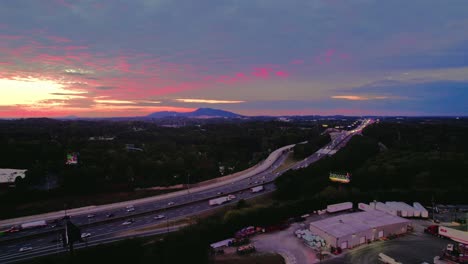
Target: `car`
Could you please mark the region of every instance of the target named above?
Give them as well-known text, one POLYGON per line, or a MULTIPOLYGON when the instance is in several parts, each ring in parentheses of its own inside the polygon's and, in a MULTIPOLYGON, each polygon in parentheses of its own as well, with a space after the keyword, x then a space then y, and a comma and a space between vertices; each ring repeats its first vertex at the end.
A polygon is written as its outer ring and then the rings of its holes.
POLYGON ((19 250, 19 252, 23 252, 32 250, 32 247, 21 247, 19 250))
POLYGON ((136 210, 132 207, 127 207, 126 212, 132 212, 136 210))
POLYGON ((86 238, 91 236, 91 233, 82 233, 81 236, 81 238, 86 238))
POLYGON ((135 220, 132 219, 128 220, 122 223, 122 225, 129 225, 133 223, 134 221, 135 220))
POLYGON ((162 219, 166 217, 163 215, 158 215, 153 218, 157 220, 162 219))
POLYGON ((217 195, 219 195, 223 194, 223 192, 217 192, 217 195))
POLYGON ((170 202, 166 205, 171 206, 175 204, 175 202, 170 202))
POLYGON ((110 213, 106 215, 107 218, 111 218, 115 216, 113 213, 110 213))
POLYGON ((95 214, 89 214, 88 213, 87 218, 94 218, 95 216, 95 214))
POLYGON ((20 229, 16 227, 13 227, 9 229, 5 232, 10 233, 15 233, 20 231, 20 229))

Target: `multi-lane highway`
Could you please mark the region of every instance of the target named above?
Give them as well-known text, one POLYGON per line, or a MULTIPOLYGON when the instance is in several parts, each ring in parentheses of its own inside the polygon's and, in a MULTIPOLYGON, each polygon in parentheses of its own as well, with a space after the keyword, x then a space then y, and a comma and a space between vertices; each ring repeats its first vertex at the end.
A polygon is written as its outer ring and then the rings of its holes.
MULTIPOLYGON (((89 212, 72 216, 73 223, 81 227, 83 233, 91 234, 84 243, 78 243, 78 247, 89 246, 117 240, 124 235, 126 231, 160 223, 167 224, 165 228, 152 232, 154 233, 170 231, 175 228, 168 225, 169 221, 177 218, 194 216, 203 212, 213 209, 213 207, 209 206, 207 200, 212 198, 229 194, 237 195, 235 200, 229 203, 234 203, 240 199, 248 199, 260 194, 252 192, 248 189, 254 186, 263 185, 265 189, 263 193, 273 191, 275 187, 273 180, 287 170, 275 171, 285 160, 292 145, 279 149, 278 154, 268 163, 265 168, 216 184, 214 187, 188 190, 175 196, 154 200, 139 202, 135 202, 129 211, 126 207, 132 202, 126 202, 124 207, 113 207, 93 211, 93 216, 88 218, 89 212), (114 215, 109 218, 109 214, 114 215)), ((31 230, 26 230, 16 233, 10 234, 0 239, 0 263, 10 263, 38 256, 56 253, 62 251, 62 245, 59 239, 61 227, 48 227, 31 230), (28 250, 19 252, 22 248, 28 250)), ((333 141, 322 149, 337 150, 345 145, 353 135, 358 133, 371 122, 365 120, 357 129, 350 131, 344 131, 333 141)), ((313 154, 290 168, 298 168, 308 166, 325 156, 322 151, 313 154)))

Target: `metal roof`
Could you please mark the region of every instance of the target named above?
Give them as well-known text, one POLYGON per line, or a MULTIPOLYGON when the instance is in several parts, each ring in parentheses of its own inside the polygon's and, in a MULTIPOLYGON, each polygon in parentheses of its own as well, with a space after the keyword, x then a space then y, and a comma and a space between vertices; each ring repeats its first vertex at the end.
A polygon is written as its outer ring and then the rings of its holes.
POLYGON ((310 226, 321 230, 330 235, 337 237, 341 237, 364 231, 371 229, 393 224, 402 223, 409 223, 410 221, 406 219, 389 214, 385 212, 379 211, 368 211, 364 212, 361 212, 341 215, 310 223, 310 226))

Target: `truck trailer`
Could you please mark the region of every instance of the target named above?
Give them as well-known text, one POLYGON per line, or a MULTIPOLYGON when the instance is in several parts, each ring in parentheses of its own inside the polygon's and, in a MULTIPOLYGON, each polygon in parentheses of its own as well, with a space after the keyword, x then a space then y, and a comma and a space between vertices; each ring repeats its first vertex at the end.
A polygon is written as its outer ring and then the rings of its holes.
POLYGON ((43 227, 47 226, 47 222, 44 220, 40 220, 38 221, 37 221, 25 223, 18 225, 13 226, 6 230, 4 231, 8 233, 13 233, 18 232, 25 229, 29 229, 43 227))
POLYGON ((359 203, 358 206, 359 209, 363 211, 372 211, 376 209, 374 207, 364 203, 359 203))
POLYGON ((260 192, 264 190, 264 188, 261 184, 261 186, 258 186, 251 188, 251 192, 254 193, 260 192))
POLYGON ((429 215, 427 210, 419 203, 418 202, 414 202, 412 206, 421 212, 421 217, 424 218, 428 218, 429 215))
POLYGON ((339 212, 342 211, 349 210, 353 208, 353 203, 351 202, 343 202, 345 203, 334 204, 328 205, 326 211, 329 213, 339 212))
POLYGON ((209 200, 209 205, 211 206, 220 205, 228 202, 236 198, 237 197, 233 195, 229 195, 227 196, 220 197, 213 199, 209 200))
POLYGON ((468 245, 468 232, 447 227, 438 225, 432 225, 423 230, 425 232, 436 236, 448 238, 459 243, 465 244, 468 245))
POLYGON ((401 217, 409 217, 409 215, 407 209, 407 208, 400 206, 402 205, 398 203, 400 202, 386 202, 385 205, 390 207, 397 211, 397 215, 401 217))
POLYGON ((381 202, 371 202, 370 205, 372 207, 379 211, 381 211, 389 213, 389 214, 397 216, 398 213, 397 210, 392 207, 389 206, 381 202))

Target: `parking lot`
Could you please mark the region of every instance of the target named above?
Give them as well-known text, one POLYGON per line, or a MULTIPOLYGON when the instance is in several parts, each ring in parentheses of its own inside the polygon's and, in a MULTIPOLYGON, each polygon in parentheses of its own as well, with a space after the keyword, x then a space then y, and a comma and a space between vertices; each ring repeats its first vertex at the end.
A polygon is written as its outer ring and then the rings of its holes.
POLYGON ((254 244, 258 251, 263 252, 275 252, 281 255, 285 260, 286 264, 302 264, 315 263, 317 259, 314 251, 310 248, 305 245, 294 235, 294 231, 302 227, 299 223, 295 223, 285 230, 269 233, 258 235, 251 239, 252 243, 254 244))
MULTIPOLYGON (((341 255, 322 260, 322 263, 327 263, 331 264, 340 263, 379 263, 378 254, 383 253, 402 263, 422 263, 424 262, 433 263, 433 257, 440 255, 442 251, 448 243, 454 243, 449 240, 437 237, 424 233, 424 228, 433 224, 428 220, 412 220, 414 231, 396 239, 384 241, 378 241, 345 251, 341 255)), ((286 230, 269 233, 256 236, 252 240, 258 251, 263 252, 275 252, 281 254, 285 259, 287 263, 318 263, 319 261, 314 250, 306 245, 293 234, 295 230, 307 228, 310 222, 328 217, 325 215, 319 216, 315 214, 302 223, 294 223, 286 230)))

